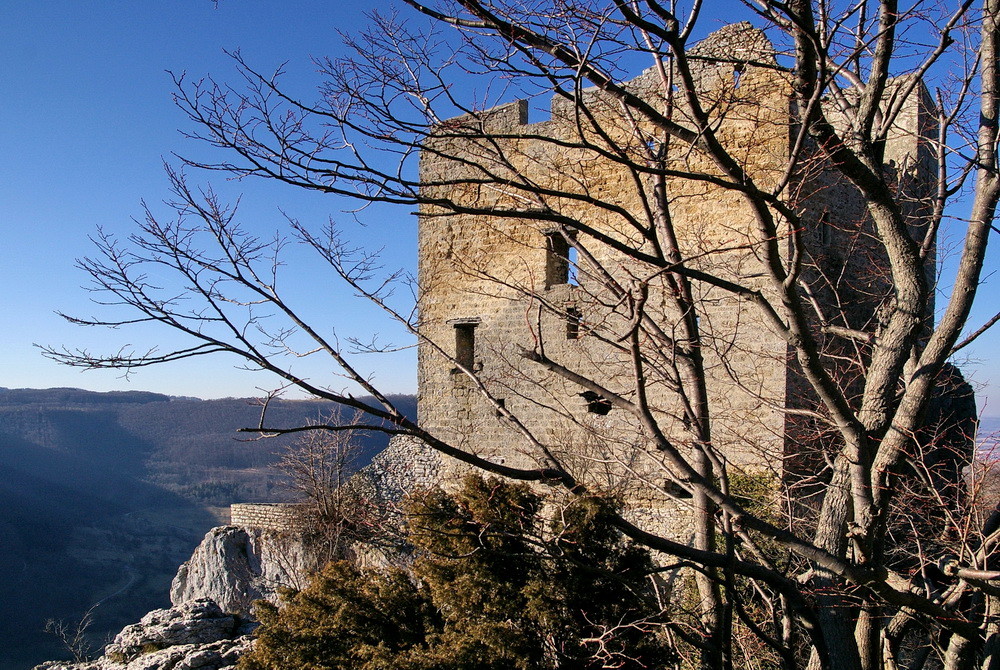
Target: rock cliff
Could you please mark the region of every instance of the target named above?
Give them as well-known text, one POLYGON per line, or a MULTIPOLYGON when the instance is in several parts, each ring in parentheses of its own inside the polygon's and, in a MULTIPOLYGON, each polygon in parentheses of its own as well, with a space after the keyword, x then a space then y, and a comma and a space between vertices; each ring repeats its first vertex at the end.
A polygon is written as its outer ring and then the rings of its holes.
MULTIPOLYGON (((280 588, 303 589, 322 559, 308 547, 300 532, 275 530, 276 525, 250 520, 247 525, 217 527, 210 530, 188 560, 181 565, 170 587, 171 608, 149 612, 139 623, 124 627, 98 660, 80 663, 46 662, 34 670, 219 670, 230 667, 252 646, 252 602, 262 599, 277 603, 280 588)), ((438 481, 440 460, 424 446, 408 438, 396 439, 395 443, 351 481, 366 498, 388 504, 397 501, 416 484, 428 486, 438 481)), ((381 546, 358 544, 347 549, 348 557, 364 567, 406 563, 407 557, 392 540, 381 546)), ((269 509, 271 517, 281 510, 269 509)), ((247 508, 267 505, 242 505, 247 508)))
POLYGON ((307 576, 315 567, 315 561, 295 534, 255 528, 225 526, 211 529, 188 561, 181 565, 171 585, 170 594, 171 602, 176 605, 205 597, 216 602, 224 611, 244 615, 248 615, 253 601, 263 599, 277 603, 277 591, 282 587, 300 589, 305 586, 307 576))

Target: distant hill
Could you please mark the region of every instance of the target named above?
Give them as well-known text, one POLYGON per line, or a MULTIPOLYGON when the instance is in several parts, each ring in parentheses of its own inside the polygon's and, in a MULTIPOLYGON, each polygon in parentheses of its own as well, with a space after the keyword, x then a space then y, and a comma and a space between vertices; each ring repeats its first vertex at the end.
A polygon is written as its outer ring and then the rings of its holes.
MULTIPOLYGON (((76 619, 94 602, 105 599, 96 611, 95 633, 113 632, 149 610, 166 604, 169 579, 208 529, 219 522, 221 509, 233 502, 286 499, 279 475, 271 467, 291 438, 253 440, 236 430, 258 424, 261 407, 247 399, 198 400, 143 392, 94 393, 75 389, 0 389, 0 552, 0 562, 8 568, 0 573, 0 637, 0 670, 22 669, 46 658, 59 658, 61 649, 41 631, 47 618, 76 619)), ((268 407, 268 425, 289 427, 320 419, 335 409, 329 402, 277 400, 268 407)), ((366 463, 388 443, 384 435, 372 433, 362 438, 358 467, 366 463)), ((393 397, 403 411, 415 416, 414 396, 393 397)))
POLYGON ((1000 417, 981 417, 979 422, 978 435, 980 442, 987 441, 996 442, 1000 434, 1000 417))

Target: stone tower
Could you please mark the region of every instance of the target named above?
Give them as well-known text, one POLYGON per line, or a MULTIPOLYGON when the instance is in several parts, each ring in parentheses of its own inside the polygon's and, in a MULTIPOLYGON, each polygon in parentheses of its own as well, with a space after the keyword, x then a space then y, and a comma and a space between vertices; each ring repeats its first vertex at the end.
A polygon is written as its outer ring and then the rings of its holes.
MULTIPOLYGON (((540 457, 533 438, 591 482, 621 490, 637 507, 657 507, 658 491, 670 488, 662 466, 644 450, 636 420, 562 375, 527 360, 522 352, 543 349, 548 358, 614 392, 631 394, 635 375, 628 349, 629 318, 621 296, 646 290, 644 309, 668 332, 683 316, 671 312, 662 275, 615 250, 615 244, 636 245, 635 221, 642 221, 650 181, 582 144, 633 149, 635 121, 599 91, 584 90, 583 103, 610 139, 595 137, 578 118, 579 107, 561 96, 552 100, 550 118, 532 123, 524 100, 445 123, 447 131, 426 141, 420 167, 424 198, 448 200, 448 208, 423 207, 419 232, 419 315, 424 336, 419 355, 419 420, 423 427, 464 448, 511 466, 535 466, 540 457), (606 243, 596 244, 586 234, 574 239, 537 212, 555 212, 604 236, 606 243), (533 198, 511 183, 535 183, 541 195, 533 198), (516 423, 501 415, 498 405, 519 418, 516 423)), ((788 409, 809 406, 810 391, 790 360, 787 343, 770 329, 757 306, 726 291, 696 283, 714 443, 733 468, 782 474, 797 441, 788 409)), ((764 34, 744 23, 719 30, 692 50, 701 98, 714 109, 722 142, 757 184, 774 185, 784 178, 796 131, 790 83, 764 34)), ((813 251, 805 263, 816 306, 837 314, 843 325, 863 329, 886 292, 885 260, 875 243, 861 195, 818 158, 793 176, 790 190, 808 228, 801 231, 813 251)), ((713 166, 698 153, 676 141, 665 149, 664 167, 705 177, 668 179, 666 186, 680 250, 691 267, 770 296, 755 219, 739 193, 712 183, 713 166)), ((923 142, 930 107, 922 88, 917 86, 885 148, 886 164, 919 204, 935 165, 923 142)), ((650 374, 646 386, 650 404, 669 436, 686 434, 677 393, 666 378, 650 374)), ((660 73, 649 70, 627 84, 641 98, 657 105, 664 99, 660 73)), ((784 228, 777 239, 787 260, 792 252, 792 231, 784 228)), ((913 226, 923 225, 918 204, 913 204, 913 226)), ((674 116, 682 122, 688 111, 679 104, 674 116)))

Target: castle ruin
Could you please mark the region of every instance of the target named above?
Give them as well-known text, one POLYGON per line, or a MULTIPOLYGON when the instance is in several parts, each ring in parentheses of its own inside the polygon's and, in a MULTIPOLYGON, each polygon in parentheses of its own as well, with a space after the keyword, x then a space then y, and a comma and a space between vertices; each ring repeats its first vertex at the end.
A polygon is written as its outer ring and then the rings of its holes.
MULTIPOLYGON (((552 98, 550 118, 532 123, 525 100, 445 123, 445 129, 425 143, 420 170, 424 206, 419 223, 419 315, 423 337, 419 357, 419 421, 423 428, 462 448, 510 466, 535 467, 544 459, 533 439, 590 484, 617 489, 639 507, 659 507, 672 487, 669 470, 643 445, 637 419, 573 380, 573 374, 634 400, 636 383, 631 346, 643 350, 645 398, 668 437, 684 441, 684 393, 669 370, 671 353, 663 348, 686 316, 673 309, 666 272, 619 250, 649 247, 636 228, 647 219, 656 178, 635 169, 658 135, 600 91, 590 89, 552 98), (633 337, 638 310, 663 339, 633 337), (561 369, 537 363, 538 351, 561 369)), ((661 151, 661 171, 678 175, 664 184, 680 254, 688 268, 746 288, 742 294, 694 281, 714 448, 736 470, 783 475, 789 458, 802 448, 794 410, 812 409, 812 395, 785 342, 747 295, 755 292, 777 301, 766 271, 762 237, 752 212, 738 191, 713 182, 717 168, 694 148, 675 141, 661 151)), ((889 291, 885 259, 866 214, 866 201, 818 152, 789 178, 786 172, 797 135, 791 84, 763 33, 744 23, 719 29, 691 51, 700 100, 711 110, 719 138, 754 183, 770 187, 784 181, 805 228, 794 232, 780 220, 776 240, 785 263, 803 263, 811 306, 832 324, 865 331, 889 291)), ((936 166, 925 141, 931 107, 919 84, 908 97, 885 149, 885 167, 911 199, 911 226, 922 228, 922 204, 936 166)), ((629 90, 651 104, 665 105, 663 73, 651 69, 628 83, 629 90)), ((674 117, 682 122, 691 109, 675 99, 674 117)), ((463 466, 446 463, 444 479, 457 477, 463 466)), ((830 337, 826 354, 835 358, 837 345, 830 337)))

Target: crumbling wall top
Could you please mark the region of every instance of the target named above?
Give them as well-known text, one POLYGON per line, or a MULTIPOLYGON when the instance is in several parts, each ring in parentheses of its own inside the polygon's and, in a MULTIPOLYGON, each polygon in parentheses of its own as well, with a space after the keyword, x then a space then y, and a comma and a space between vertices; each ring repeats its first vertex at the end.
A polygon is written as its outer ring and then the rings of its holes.
POLYGON ((747 65, 766 66, 776 66, 775 49, 765 33, 748 22, 742 22, 723 26, 692 47, 687 54, 693 76, 698 86, 712 87, 718 79, 731 80, 734 72, 742 71, 747 65))

